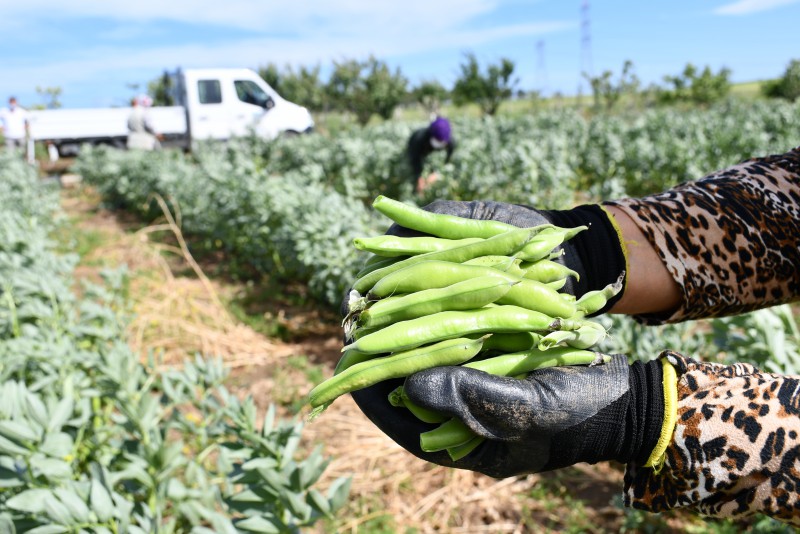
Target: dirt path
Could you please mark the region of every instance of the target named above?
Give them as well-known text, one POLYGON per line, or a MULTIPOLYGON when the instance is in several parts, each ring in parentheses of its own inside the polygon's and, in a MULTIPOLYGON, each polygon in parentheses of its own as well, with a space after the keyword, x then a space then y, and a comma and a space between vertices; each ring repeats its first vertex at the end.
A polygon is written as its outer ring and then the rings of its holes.
MULTIPOLYGON (((252 395, 261 410, 275 403, 285 417, 293 417, 299 401, 320 377, 330 376, 340 350, 340 332, 336 318, 307 305, 294 304, 282 294, 207 277, 203 267, 181 249, 181 237, 167 224, 146 228, 99 208, 99 199, 85 188, 64 189, 62 206, 73 224, 73 238, 85 252, 76 276, 96 280, 102 268, 126 265, 130 276, 129 292, 134 313, 129 335, 130 346, 144 355, 151 350, 164 354, 163 365, 175 365, 196 352, 220 356, 232 369, 231 386, 243 395, 252 395), (229 302, 245 302, 268 320, 280 337, 266 335, 244 324, 229 311, 229 302)), ((552 473, 500 480, 466 471, 445 469, 421 461, 392 442, 364 417, 349 397, 340 398, 317 421, 307 424, 304 431, 305 446, 323 445, 325 455, 333 457, 321 484, 343 475, 353 477, 350 503, 335 527, 338 532, 559 532, 567 530, 583 532, 618 532, 627 517, 617 502, 622 482, 621 466, 581 466, 552 473)), ((660 519, 660 532, 670 531, 660 519)))

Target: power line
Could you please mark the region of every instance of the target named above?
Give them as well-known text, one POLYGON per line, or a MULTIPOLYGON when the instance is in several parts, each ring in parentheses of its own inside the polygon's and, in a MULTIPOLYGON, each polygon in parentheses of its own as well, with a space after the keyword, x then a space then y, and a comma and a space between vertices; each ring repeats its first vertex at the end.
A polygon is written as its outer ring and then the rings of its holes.
POLYGON ((539 40, 537 43, 537 73, 536 78, 539 90, 542 97, 546 93, 548 84, 545 60, 545 44, 544 40, 539 40))

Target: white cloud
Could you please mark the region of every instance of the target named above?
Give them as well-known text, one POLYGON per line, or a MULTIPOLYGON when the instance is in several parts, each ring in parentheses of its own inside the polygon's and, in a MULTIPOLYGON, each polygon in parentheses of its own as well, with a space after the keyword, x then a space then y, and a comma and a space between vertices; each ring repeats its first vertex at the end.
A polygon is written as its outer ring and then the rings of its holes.
POLYGON ((788 5, 798 3, 799 0, 741 0, 722 6, 714 10, 714 14, 725 15, 746 15, 758 12, 773 10, 788 5))

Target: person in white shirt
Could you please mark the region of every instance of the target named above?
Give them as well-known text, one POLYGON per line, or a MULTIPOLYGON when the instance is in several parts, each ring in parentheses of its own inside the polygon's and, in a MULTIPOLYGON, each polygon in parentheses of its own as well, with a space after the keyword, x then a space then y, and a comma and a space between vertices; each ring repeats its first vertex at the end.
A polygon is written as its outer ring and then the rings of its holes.
POLYGON ((28 114, 25 109, 18 105, 16 98, 12 96, 8 99, 9 106, 0 110, 0 127, 5 138, 6 147, 9 149, 26 148, 26 142, 29 132, 29 125, 28 114))

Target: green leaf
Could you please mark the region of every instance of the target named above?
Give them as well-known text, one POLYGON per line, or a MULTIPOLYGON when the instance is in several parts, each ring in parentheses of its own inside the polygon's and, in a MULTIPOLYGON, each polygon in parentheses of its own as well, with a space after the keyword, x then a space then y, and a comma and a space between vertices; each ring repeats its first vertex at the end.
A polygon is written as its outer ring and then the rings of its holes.
POLYGON ((59 534, 69 532, 70 528, 60 525, 44 525, 32 529, 27 531, 26 530, 27 534, 59 534))
POLYGON ((12 456, 26 456, 31 453, 29 450, 14 443, 8 439, 0 435, 0 453, 6 454, 12 456))
POLYGON ((89 519, 89 509, 85 502, 72 491, 65 488, 58 488, 54 490, 56 495, 61 502, 68 510, 71 516, 79 522, 87 522, 89 519))
POLYGON ((341 508, 347 501, 350 492, 350 488, 352 483, 352 479, 348 477, 340 477, 331 484, 327 492, 327 495, 330 502, 331 511, 333 512, 341 508))
POLYGON ((98 478, 93 477, 91 481, 90 490, 90 502, 92 510, 96 515, 100 521, 107 521, 113 517, 115 508, 109 492, 98 478))
POLYGON ((25 491, 13 497, 6 502, 6 506, 11 509, 32 514, 41 514, 44 510, 44 499, 52 493, 48 490, 44 489, 34 488, 25 491))
POLYGON ((268 518, 261 516, 253 516, 235 523, 236 528, 250 532, 266 534, 281 534, 286 532, 285 526, 272 517, 268 518))
POLYGON ((6 420, 4 421, 0 421, 0 434, 18 443, 27 442, 38 442, 40 438, 40 433, 35 431, 29 426, 17 421, 6 420))
POLYGON ((58 432, 46 435, 38 451, 55 458, 65 459, 72 451, 74 443, 72 438, 69 434, 62 432, 58 432))
POLYGON ((72 414, 74 409, 74 401, 70 398, 63 398, 50 413, 50 419, 46 428, 48 432, 53 432, 61 430, 62 426, 68 421, 72 414))
POLYGON ((321 514, 330 517, 331 513, 331 509, 330 504, 326 498, 318 491, 312 488, 307 492, 306 500, 309 505, 321 514))
POLYGON ((56 523, 62 525, 71 525, 75 523, 75 519, 71 514, 69 508, 64 504, 52 493, 47 494, 44 499, 44 513, 56 523))

